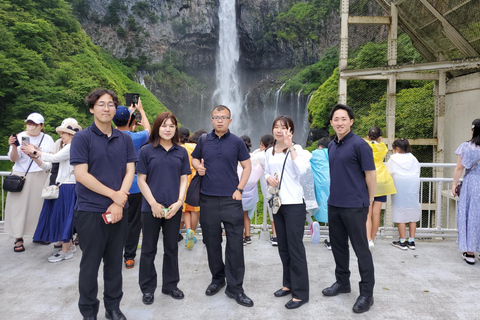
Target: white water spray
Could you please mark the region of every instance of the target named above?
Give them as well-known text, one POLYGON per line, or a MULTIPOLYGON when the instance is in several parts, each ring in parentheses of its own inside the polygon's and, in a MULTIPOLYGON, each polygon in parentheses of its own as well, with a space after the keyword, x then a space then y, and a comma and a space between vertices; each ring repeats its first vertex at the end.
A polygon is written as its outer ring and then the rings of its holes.
POLYGON ((229 0, 220 0, 219 13, 219 41, 216 59, 216 89, 213 95, 214 104, 219 104, 226 105, 231 111, 233 120, 231 127, 232 131, 241 125, 240 118, 242 107, 242 100, 240 94, 240 85, 238 77, 239 45, 236 22, 235 1, 229 0))

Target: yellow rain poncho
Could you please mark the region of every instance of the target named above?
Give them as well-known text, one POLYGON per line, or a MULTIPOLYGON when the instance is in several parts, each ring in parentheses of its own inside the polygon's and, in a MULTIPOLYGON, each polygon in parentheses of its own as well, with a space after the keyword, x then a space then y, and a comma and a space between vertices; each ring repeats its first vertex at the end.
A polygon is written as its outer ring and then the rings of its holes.
POLYGON ((388 195, 397 193, 396 191, 392 177, 388 171, 383 161, 388 151, 387 146, 382 142, 377 143, 373 143, 367 140, 373 151, 374 160, 376 169, 377 179, 377 186, 375 195, 376 197, 381 196, 388 195))

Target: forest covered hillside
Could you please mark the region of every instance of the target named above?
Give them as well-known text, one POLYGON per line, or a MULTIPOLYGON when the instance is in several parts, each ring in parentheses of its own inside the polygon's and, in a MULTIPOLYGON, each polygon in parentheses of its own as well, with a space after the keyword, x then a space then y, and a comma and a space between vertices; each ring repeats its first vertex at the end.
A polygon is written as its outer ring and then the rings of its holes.
MULTIPOLYGON (((24 120, 31 112, 40 112, 45 118, 45 131, 56 138, 55 129, 65 117, 75 117, 84 128, 92 123, 92 118, 83 98, 94 88, 103 87, 113 89, 120 97, 120 101, 124 102, 123 95, 128 92, 139 92, 148 116, 152 118, 159 113, 166 110, 165 106, 143 86, 129 79, 131 69, 124 66, 108 53, 93 44, 90 38, 82 29, 79 22, 71 13, 71 6, 63 0, 2 0, 0 4, 0 138, 0 154, 5 155, 8 150, 7 140, 9 135, 21 131, 24 127, 24 120)), ((3 161, 1 170, 9 170, 11 165, 3 161)))

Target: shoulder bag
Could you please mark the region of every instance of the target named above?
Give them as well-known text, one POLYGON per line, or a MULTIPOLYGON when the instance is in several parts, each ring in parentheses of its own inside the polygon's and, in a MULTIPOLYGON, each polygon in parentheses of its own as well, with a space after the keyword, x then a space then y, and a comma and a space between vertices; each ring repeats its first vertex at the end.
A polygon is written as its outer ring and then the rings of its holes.
POLYGON ((279 183, 278 188, 277 188, 270 186, 268 188, 268 192, 271 196, 269 200, 268 199, 268 204, 271 209, 273 214, 276 214, 279 210, 281 206, 281 200, 279 194, 281 186, 281 183, 283 179, 283 175, 286 162, 288 158, 289 153, 288 149, 283 165, 281 175, 279 183))
MULTIPOLYGON (((13 173, 8 176, 6 176, 3 182, 3 190, 4 190, 8 192, 21 192, 25 183, 26 179, 26 175, 27 175, 33 162, 33 160, 32 159, 27 170, 24 176, 20 176, 13 174, 13 173)), ((41 144, 45 135, 44 133, 38 147, 40 147, 41 144)))
MULTIPOLYGON (((201 177, 198 172, 197 172, 195 176, 193 177, 187 190, 185 201, 188 205, 195 207, 197 207, 200 205, 200 201, 201 177)), ((207 135, 207 133, 203 134, 199 140, 201 143, 201 155, 203 159, 203 149, 207 135)))
MULTIPOLYGON (((456 186, 455 191, 458 197, 460 196, 461 189, 463 184, 463 181, 456 186)), ((476 161, 476 162, 470 169, 466 170, 466 171, 464 175, 463 179, 465 179, 465 178, 472 169, 477 165, 480 160, 480 159, 476 161)))
POLYGON ((74 171, 71 171, 67 177, 61 183, 57 185, 50 185, 42 188, 41 198, 46 199, 57 199, 59 196, 59 187, 72 175, 74 171))

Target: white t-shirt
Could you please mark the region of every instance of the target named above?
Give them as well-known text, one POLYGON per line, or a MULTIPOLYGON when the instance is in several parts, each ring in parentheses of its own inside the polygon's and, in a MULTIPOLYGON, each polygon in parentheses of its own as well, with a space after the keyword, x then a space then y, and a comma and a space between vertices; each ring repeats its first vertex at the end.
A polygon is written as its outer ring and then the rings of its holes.
MULTIPOLYGON (((48 152, 54 143, 53 139, 50 135, 42 133, 35 137, 30 136, 24 131, 16 135, 17 139, 21 146, 22 141, 22 137, 29 137, 30 143, 38 147, 44 135, 43 141, 41 142, 40 149, 44 152, 48 152)), ((20 146, 18 146, 17 149, 20 159, 16 161, 12 169, 13 171, 20 172, 26 172, 32 160, 29 156, 22 152, 20 146)), ((34 161, 30 168, 29 172, 35 172, 44 171, 44 169, 40 168, 34 161)), ((10 146, 9 150, 8 155, 11 161, 11 153, 14 146, 10 146)))
MULTIPOLYGON (((296 159, 293 162, 290 152, 288 152, 288 158, 286 162, 282 181, 281 179, 280 193, 280 197, 282 204, 299 204, 303 203, 304 192, 301 184, 300 183, 300 176, 306 173, 310 165, 311 153, 304 149, 299 145, 294 145, 297 155, 296 159)), ((284 160, 285 162, 286 153, 276 153, 272 155, 273 146, 266 151, 265 168, 265 179, 267 180, 270 176, 274 177, 275 173, 280 181, 284 160)))

